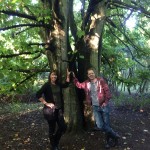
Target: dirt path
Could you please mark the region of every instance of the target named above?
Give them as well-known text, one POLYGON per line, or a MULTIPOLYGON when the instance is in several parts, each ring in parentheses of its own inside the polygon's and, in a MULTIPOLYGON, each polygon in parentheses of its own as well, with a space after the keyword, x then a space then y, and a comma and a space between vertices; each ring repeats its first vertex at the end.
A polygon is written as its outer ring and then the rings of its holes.
MULTIPOLYGON (((49 149, 48 128, 47 124, 43 117, 41 110, 30 112, 25 114, 21 114, 17 116, 9 116, 0 118, 0 150, 47 150, 49 149)), ((136 111, 132 111, 132 109, 127 109, 124 107, 120 107, 112 109, 111 117, 111 121, 114 129, 118 131, 122 137, 119 142, 119 146, 111 149, 112 150, 150 150, 150 109, 144 110, 144 112, 136 111)), ((60 144, 62 150, 104 150, 104 134, 100 132, 87 132, 87 131, 79 135, 71 134, 65 134, 62 138, 60 144)))

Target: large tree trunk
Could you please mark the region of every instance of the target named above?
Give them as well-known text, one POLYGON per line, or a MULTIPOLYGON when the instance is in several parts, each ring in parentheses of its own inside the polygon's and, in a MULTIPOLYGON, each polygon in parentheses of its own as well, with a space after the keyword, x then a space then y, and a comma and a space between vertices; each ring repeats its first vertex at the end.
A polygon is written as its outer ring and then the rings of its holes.
POLYGON ((85 60, 85 64, 86 68, 90 66, 94 67, 97 71, 99 73, 101 59, 102 43, 102 35, 104 27, 106 15, 106 9, 105 2, 103 1, 96 4, 91 16, 90 17, 90 21, 88 25, 89 27, 86 35, 84 39, 86 46, 84 51, 85 57, 84 55, 85 60))
MULTIPOLYGON (((99 2, 96 4, 92 13, 91 12, 87 12, 87 14, 91 13, 91 19, 87 19, 87 17, 86 16, 84 22, 85 20, 89 20, 87 24, 88 24, 88 27, 83 28, 87 31, 85 31, 86 35, 80 40, 77 41, 79 41, 76 46, 76 50, 77 48, 79 53, 78 62, 78 77, 81 82, 85 80, 87 77, 87 68, 92 66, 93 67, 95 68, 97 72, 100 71, 101 52, 102 50, 102 35, 104 27, 106 15, 106 7, 104 1, 103 2, 99 2)), ((80 91, 80 97, 79 95, 80 101, 84 102, 83 101, 83 97, 80 91)), ((93 6, 89 6, 89 8, 92 7, 93 6)))
MULTIPOLYGON (((68 15, 69 9, 69 0, 52 0, 48 2, 44 1, 45 3, 45 7, 49 7, 52 11, 52 15, 53 19, 51 25, 52 23, 52 30, 48 33, 46 30, 46 43, 50 43, 49 44, 46 49, 47 49, 46 52, 49 62, 50 67, 51 71, 53 69, 58 71, 59 75, 60 82, 65 82, 66 78, 66 72, 69 65, 68 64, 68 21, 69 13, 68 15)), ((68 131, 74 131, 82 127, 82 121, 81 116, 80 106, 78 103, 78 99, 75 88, 73 84, 70 84, 69 88, 63 90, 64 100, 64 111, 65 119, 68 125, 68 131)))
POLYGON ((53 1, 49 1, 49 5, 48 6, 52 11, 52 23, 51 21, 52 26, 51 31, 50 29, 49 33, 46 33, 46 43, 50 43, 49 44, 47 48, 47 56, 49 61, 50 69, 52 69, 57 70, 59 74, 59 78, 60 82, 64 82, 66 78, 66 71, 67 65, 68 65, 66 61, 68 60, 67 53, 67 34, 68 30, 67 21, 68 11, 67 7, 68 4, 66 0, 51 0, 53 1))
MULTIPOLYGON (((45 7, 49 7, 52 11, 52 15, 51 30, 46 30, 45 33, 45 43, 49 43, 46 48, 46 53, 49 61, 50 69, 54 69, 58 70, 59 74, 59 78, 61 82, 64 82, 66 77, 66 69, 68 65, 69 64, 65 61, 68 61, 67 53, 69 48, 68 47, 68 26, 69 14, 68 14, 70 6, 69 5, 74 1, 64 0, 53 0, 49 1, 44 1, 45 7)), ((85 79, 86 71, 87 67, 91 65, 95 67, 97 71, 98 70, 98 66, 100 59, 99 54, 101 50, 101 43, 102 43, 101 39, 105 21, 105 6, 104 2, 100 2, 96 4, 88 24, 89 25, 87 35, 75 46, 80 47, 79 54, 78 62, 79 80, 82 81, 85 79), (83 59, 82 57, 83 54, 83 59)), ((76 93, 77 93, 75 88, 73 84, 70 84, 69 88, 65 89, 64 92, 64 112, 66 121, 68 124, 68 130, 71 131, 77 131, 78 129, 83 127, 83 111, 81 111, 83 107, 83 95, 81 98, 79 94, 80 102, 76 93)))

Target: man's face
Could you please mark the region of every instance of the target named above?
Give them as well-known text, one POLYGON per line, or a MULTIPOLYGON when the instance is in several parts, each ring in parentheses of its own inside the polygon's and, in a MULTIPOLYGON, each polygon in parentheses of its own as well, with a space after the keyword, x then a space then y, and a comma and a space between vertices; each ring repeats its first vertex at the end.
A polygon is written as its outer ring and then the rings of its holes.
POLYGON ((95 78, 95 74, 93 70, 88 70, 87 75, 90 80, 94 80, 95 78))

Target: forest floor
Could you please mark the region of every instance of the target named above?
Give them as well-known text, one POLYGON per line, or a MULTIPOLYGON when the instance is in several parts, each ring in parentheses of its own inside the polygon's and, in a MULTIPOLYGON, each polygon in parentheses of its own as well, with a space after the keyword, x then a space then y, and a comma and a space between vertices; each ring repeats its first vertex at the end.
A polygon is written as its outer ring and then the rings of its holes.
MULTIPOLYGON (((44 120, 41 106, 37 110, 20 113, 16 115, 12 114, 0 114, 0 150, 49 150, 50 145, 48 137, 48 126, 46 121, 44 120)), ((118 146, 110 149, 113 150, 150 150, 150 108, 145 108, 142 110, 138 109, 134 109, 131 107, 124 106, 116 107, 112 106, 112 110, 110 116, 113 129, 118 132, 121 136, 118 146)), ((60 142, 60 146, 62 150, 104 150, 104 134, 99 131, 95 132, 89 129, 89 130, 81 133, 75 134, 71 134, 67 133, 63 135, 60 142)))

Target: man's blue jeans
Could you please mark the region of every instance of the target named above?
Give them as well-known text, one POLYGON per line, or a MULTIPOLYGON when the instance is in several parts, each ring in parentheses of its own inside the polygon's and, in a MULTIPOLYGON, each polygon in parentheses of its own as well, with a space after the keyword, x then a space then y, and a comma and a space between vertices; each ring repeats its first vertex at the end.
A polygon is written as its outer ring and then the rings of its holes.
POLYGON ((93 110, 94 116, 96 123, 97 127, 101 130, 107 133, 111 133, 114 132, 110 126, 110 120, 109 115, 110 109, 109 105, 107 105, 103 107, 97 106, 93 106, 93 110))

